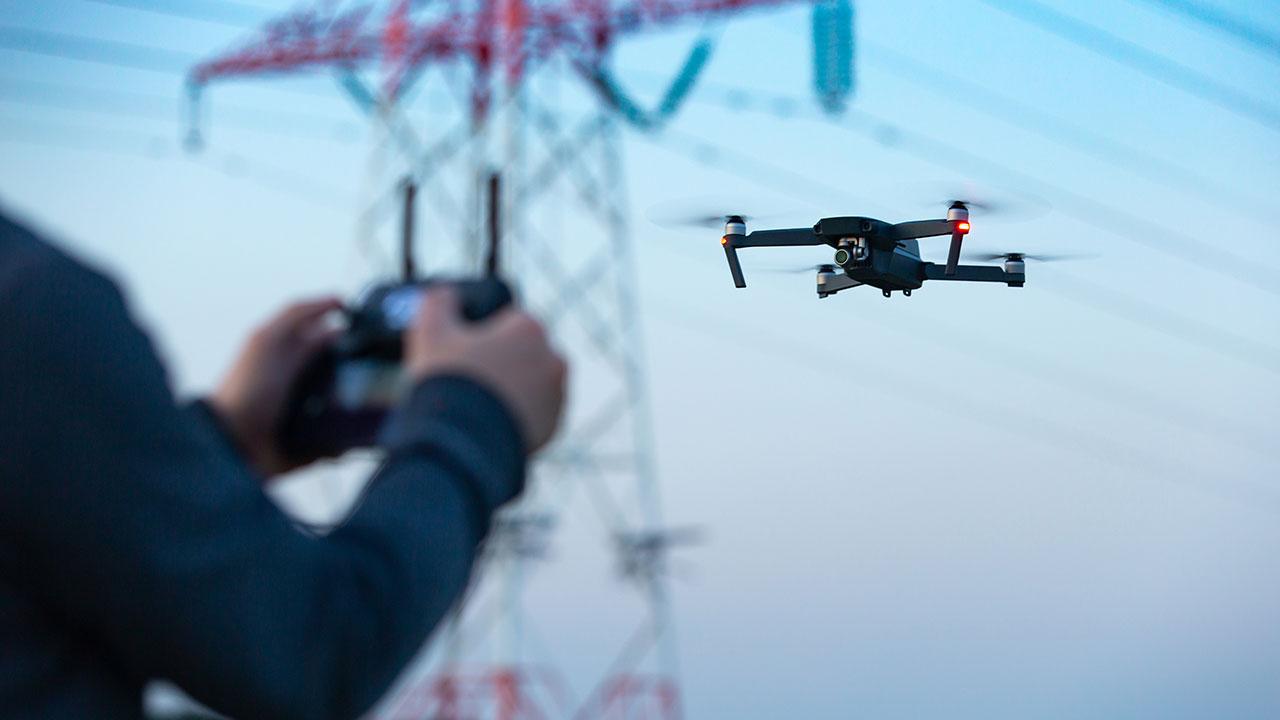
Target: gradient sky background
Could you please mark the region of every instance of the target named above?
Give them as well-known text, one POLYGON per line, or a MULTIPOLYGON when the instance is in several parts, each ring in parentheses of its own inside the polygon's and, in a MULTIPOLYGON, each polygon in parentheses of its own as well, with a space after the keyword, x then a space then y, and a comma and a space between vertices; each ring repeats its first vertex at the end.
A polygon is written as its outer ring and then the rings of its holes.
MULTIPOLYGON (((1044 2, 1254 100, 1272 120, 1250 119, 1059 37, 999 9, 1028 6, 1024 0, 857 2, 857 90, 847 116, 825 120, 811 101, 807 5, 749 14, 726 24, 704 80, 671 128, 650 137, 627 131, 625 151, 664 503, 671 524, 703 526, 709 542, 682 554, 673 594, 689 717, 1264 718, 1280 716, 1280 409, 1280 274, 1272 219, 1280 214, 1280 46, 1262 50, 1163 10, 1154 0, 1044 2), (948 185, 1047 208, 1031 218, 976 220, 971 249, 1095 253, 1094 260, 1029 266, 1027 288, 934 283, 905 300, 865 288, 816 302, 811 276, 763 274, 760 268, 825 261, 822 250, 745 253, 749 289, 734 290, 714 232, 671 230, 645 221, 646 210, 684 197, 751 198, 799 225, 826 215, 865 214, 896 221, 936 215, 948 185), (796 112, 778 112, 775 95, 806 99, 796 112), (724 102, 734 88, 748 90, 746 108, 724 102)), ((210 23, 84 0, 0 1, 0 202, 121 277, 186 394, 210 388, 249 329, 277 305, 305 293, 354 290, 370 278, 352 240, 370 141, 366 124, 325 78, 232 83, 213 90, 209 147, 198 157, 181 153, 181 75, 188 62, 223 47, 288 3, 226 3, 210 23), (173 70, 126 68, 13 49, 34 44, 30 29, 172 49, 132 60, 173 70)), ((599 546, 599 533, 575 505, 556 539, 556 555, 527 591, 545 647, 581 697, 616 645, 602 641, 629 611, 599 546)), ((629 86, 652 96, 678 64, 697 27, 624 43, 616 64, 629 86)), ((1280 2, 1202 2, 1280 37, 1280 2)), ((328 502, 324 471, 291 482, 292 501, 317 513, 328 502)), ((922 242, 931 260, 941 261, 945 242, 922 242)))

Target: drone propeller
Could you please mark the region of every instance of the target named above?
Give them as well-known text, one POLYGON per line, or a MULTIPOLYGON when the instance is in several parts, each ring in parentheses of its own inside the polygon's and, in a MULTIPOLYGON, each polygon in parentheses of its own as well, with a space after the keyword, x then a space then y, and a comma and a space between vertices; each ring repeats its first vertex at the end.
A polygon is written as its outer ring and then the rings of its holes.
POLYGON ((991 188, 970 181, 950 182, 927 182, 905 184, 909 201, 924 207, 937 207, 944 202, 948 205, 957 202, 964 203, 979 219, 1022 220, 1032 219, 1043 215, 1052 209, 1052 204, 1043 198, 1027 192, 991 188))
POLYGON ((699 213, 699 214, 664 217, 660 219, 650 217, 651 222, 657 225, 665 227, 684 227, 714 229, 722 228, 725 223, 732 217, 738 217, 746 221, 757 220, 759 216, 734 213, 720 214, 709 214, 699 213))
POLYGON ((766 214, 730 212, 720 212, 715 209, 723 208, 770 207, 768 202, 744 201, 740 198, 731 200, 720 198, 697 198, 685 200, 661 203, 650 208, 646 213, 647 220, 656 225, 672 229, 685 228, 721 229, 730 217, 739 217, 750 223, 777 217, 787 213, 771 212, 766 214))
POLYGON ((778 274, 801 274, 813 272, 835 272, 837 266, 830 263, 821 263, 823 264, 807 265, 801 266, 775 267, 758 270, 760 272, 778 274))
POLYGON ((1013 260, 1030 260, 1040 262, 1046 262, 1065 261, 1096 258, 1097 254, 1031 254, 1014 252, 1012 253, 979 253, 967 254, 966 257, 980 261, 1013 260))
POLYGON ((965 206, 971 211, 976 211, 983 215, 995 215, 1008 213, 1013 205, 1007 201, 976 200, 971 196, 952 195, 941 201, 936 201, 929 204, 934 205, 944 203, 948 205, 959 203, 965 206))

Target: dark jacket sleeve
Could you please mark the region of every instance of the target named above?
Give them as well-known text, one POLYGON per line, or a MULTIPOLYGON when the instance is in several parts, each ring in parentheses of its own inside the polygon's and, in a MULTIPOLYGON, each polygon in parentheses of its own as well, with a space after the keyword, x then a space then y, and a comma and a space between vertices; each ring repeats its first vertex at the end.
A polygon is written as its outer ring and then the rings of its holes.
POLYGON ((242 718, 351 718, 374 704, 465 588, 479 542, 496 507, 517 494, 523 481, 524 459, 517 428, 507 410, 485 389, 463 378, 437 378, 420 385, 387 433, 389 452, 358 507, 342 527, 321 539, 299 532, 260 490, 259 482, 208 422, 199 422, 175 404, 159 362, 110 281, 69 261, 55 258, 0 284, 0 537, 18 548, 24 561, 20 583, 54 613, 105 649, 114 664, 132 678, 167 677, 216 710, 242 718))

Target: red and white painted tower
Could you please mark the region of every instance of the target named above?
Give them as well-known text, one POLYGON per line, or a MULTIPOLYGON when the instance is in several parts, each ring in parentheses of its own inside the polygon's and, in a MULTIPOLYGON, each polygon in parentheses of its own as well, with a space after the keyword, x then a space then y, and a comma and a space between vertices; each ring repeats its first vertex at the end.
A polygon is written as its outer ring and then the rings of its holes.
MULTIPOLYGON (((614 44, 629 36, 693 21, 717 22, 742 11, 791 4, 788 0, 401 0, 382 5, 331 0, 277 19, 239 46, 194 66, 189 77, 195 119, 200 95, 214 82, 288 73, 329 73, 376 130, 369 172, 370 198, 356 225, 363 245, 376 248, 392 230, 404 175, 414 180, 427 242, 417 264, 433 271, 476 272, 481 264, 483 228, 500 226, 504 274, 516 284, 522 303, 540 316, 572 358, 575 379, 565 433, 537 464, 525 499, 498 517, 472 592, 379 711, 387 718, 679 718, 682 714, 666 571, 668 550, 689 537, 664 526, 660 511, 619 137, 623 123, 653 131, 674 114, 711 52, 710 33, 697 40, 664 95, 648 111, 624 91, 610 68, 614 44), (538 636, 539 611, 529 612, 530 595, 568 597, 614 584, 571 581, 539 587, 539 563, 575 502, 595 518, 630 601, 591 596, 561 605, 600 607, 599 617, 578 618, 551 643, 538 636), (553 646, 587 647, 596 638, 615 647, 578 694, 549 662, 553 646), (498 217, 485 217, 491 173, 503 178, 498 217)), ((832 109, 851 88, 848 48, 823 47, 817 54, 822 105, 832 109)), ((832 12, 832 0, 824 0, 814 15, 849 23, 851 12, 832 12)), ((850 40, 850 33, 815 26, 815 36, 850 40)), ((198 146, 205 130, 193 121, 191 143, 198 146)))

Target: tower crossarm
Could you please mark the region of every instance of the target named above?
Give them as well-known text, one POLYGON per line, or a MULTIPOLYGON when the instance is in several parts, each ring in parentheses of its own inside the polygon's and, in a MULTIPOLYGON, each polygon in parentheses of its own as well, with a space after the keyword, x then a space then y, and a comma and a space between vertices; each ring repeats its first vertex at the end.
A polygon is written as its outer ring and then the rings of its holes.
POLYGON ((636 0, 616 4, 594 0, 571 0, 554 4, 527 4, 527 0, 481 0, 471 12, 450 11, 417 21, 410 17, 407 1, 401 0, 382 18, 375 17, 370 4, 328 17, 316 11, 299 11, 267 24, 259 34, 235 48, 201 62, 190 71, 189 80, 197 86, 228 77, 292 73, 325 68, 353 69, 380 63, 388 75, 389 85, 420 63, 468 60, 485 69, 499 57, 518 70, 528 63, 562 52, 579 59, 599 57, 620 37, 663 28, 686 21, 716 19, 744 11, 793 4, 798 0, 636 0))

